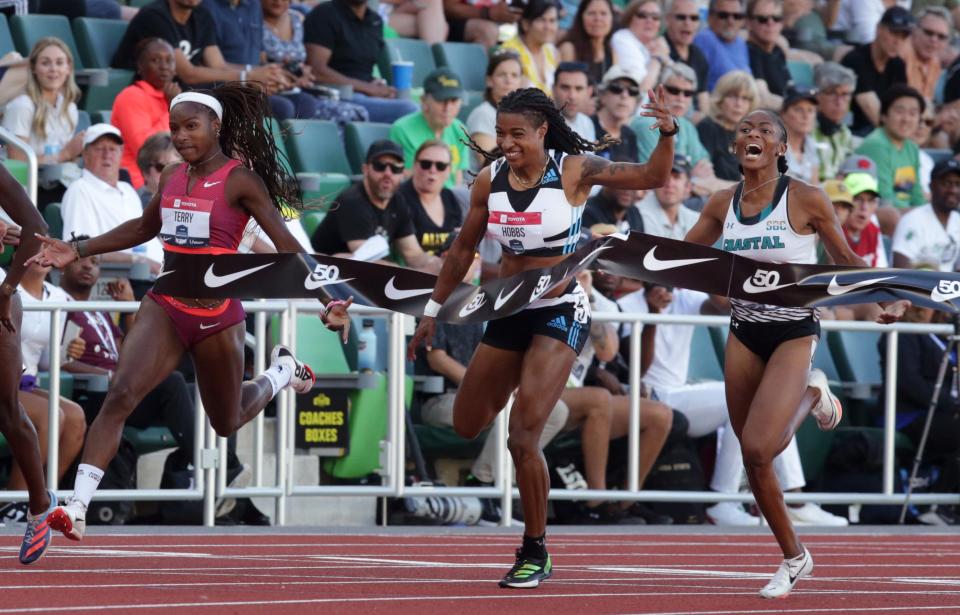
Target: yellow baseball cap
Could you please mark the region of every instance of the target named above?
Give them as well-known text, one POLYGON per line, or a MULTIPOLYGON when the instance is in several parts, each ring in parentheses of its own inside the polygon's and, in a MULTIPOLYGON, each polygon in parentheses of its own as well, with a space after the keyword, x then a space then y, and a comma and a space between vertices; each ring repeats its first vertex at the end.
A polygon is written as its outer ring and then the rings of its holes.
POLYGON ((844 182, 840 180, 834 179, 823 182, 823 188, 830 199, 834 203, 844 203, 853 206, 853 195, 844 182))
POLYGON ((844 183, 854 197, 865 192, 871 192, 879 196, 877 179, 867 173, 858 172, 847 175, 844 179, 844 183))

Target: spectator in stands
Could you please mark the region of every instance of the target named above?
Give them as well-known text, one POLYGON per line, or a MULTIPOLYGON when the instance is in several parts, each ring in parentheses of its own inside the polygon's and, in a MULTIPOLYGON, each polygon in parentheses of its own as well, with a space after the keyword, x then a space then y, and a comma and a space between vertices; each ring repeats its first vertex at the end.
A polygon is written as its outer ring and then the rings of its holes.
POLYGON ((464 135, 468 134, 466 126, 457 118, 465 93, 459 76, 449 68, 443 67, 431 72, 424 80, 424 91, 421 101, 421 110, 405 116, 395 121, 390 130, 389 138, 402 146, 407 170, 412 168, 416 151, 422 143, 431 140, 439 140, 447 144, 451 153, 451 172, 445 183, 447 187, 463 184, 463 171, 470 166, 470 154, 467 146, 463 141, 464 135))
POLYGON ((128 22, 139 12, 137 7, 123 5, 117 0, 43 0, 39 2, 30 2, 30 12, 45 14, 64 15, 71 19, 75 17, 89 17, 105 19, 121 19, 128 22))
MULTIPOLYGON (((448 38, 449 28, 444 12, 443 0, 381 0, 379 8, 381 14, 400 37, 411 38, 417 38, 431 44, 444 42, 448 38)), ((289 5, 289 0, 268 0, 272 2, 285 2, 289 5)))
POLYGON ((351 101, 367 108, 371 122, 392 122, 402 116, 417 111, 416 105, 412 101, 397 98, 397 90, 382 79, 373 79, 373 69, 385 45, 383 37, 383 21, 376 11, 369 10, 365 0, 334 0, 317 5, 308 15, 304 24, 304 39, 307 55, 307 62, 318 82, 338 86, 349 86, 353 91, 351 101))
MULTIPOLYGON (((856 45, 868 44, 876 39, 880 29, 878 25, 886 14, 885 9, 893 4, 887 0, 833 0, 828 6, 826 24, 829 30, 843 32, 844 40, 848 43, 856 45)), ((897 3, 903 11, 904 2, 898 0, 897 3)))
POLYGON ((909 11, 898 6, 893 6, 884 12, 876 33, 876 39, 871 42, 859 45, 844 56, 841 63, 852 70, 857 76, 857 80, 852 109, 854 113, 852 131, 855 135, 864 136, 880 123, 880 97, 893 85, 907 82, 906 66, 900 56, 900 49, 913 28, 914 20, 909 11))
POLYGON ((919 148, 912 140, 925 107, 925 101, 919 92, 905 84, 897 84, 883 92, 880 114, 881 126, 873 130, 857 149, 857 153, 868 157, 877 165, 877 176, 880 196, 888 203, 900 208, 923 204, 925 200, 920 180, 919 165, 919 148))
POLYGON ((496 45, 498 41, 500 24, 516 24, 521 18, 522 8, 506 0, 443 0, 444 11, 449 25, 449 40, 457 42, 475 42, 488 49, 496 45))
MULTIPOLYGON (((223 81, 246 80, 261 82, 270 95, 289 89, 294 84, 294 77, 278 64, 260 65, 259 57, 261 37, 241 34, 236 17, 226 16, 215 20, 210 11, 213 3, 222 0, 207 0, 202 4, 177 0, 157 0, 139 11, 127 27, 111 63, 114 68, 136 69, 136 47, 142 39, 157 37, 166 40, 174 48, 177 78, 186 86, 199 86, 223 81), (230 64, 226 58, 234 55, 245 62, 230 64), (227 48, 223 51, 218 43, 221 37, 227 48)), ((276 118, 287 119, 297 116, 294 103, 284 98, 271 96, 271 108, 276 118)), ((253 18, 250 4, 243 4, 244 15, 253 18)), ((260 7, 256 6, 257 27, 255 31, 260 33, 260 7)))
POLYGON ((783 5, 784 28, 783 34, 792 47, 809 51, 818 54, 821 58, 832 59, 838 46, 837 41, 829 39, 826 26, 820 13, 815 7, 815 0, 786 0, 783 5))
MULTIPOLYGON (((47 367, 47 358, 51 352, 62 353, 64 365, 77 358, 85 351, 83 339, 65 340, 65 350, 50 347, 51 311, 24 311, 19 333, 22 353, 23 371, 20 382, 19 401, 36 429, 40 448, 41 459, 46 463, 49 422, 48 415, 49 392, 38 386, 39 371, 47 367)), ((59 460, 56 476, 61 477, 79 454, 84 442, 86 426, 82 409, 74 401, 61 397, 59 401, 59 420, 60 438, 58 442, 59 460)), ((67 302, 67 295, 58 287, 44 280, 50 269, 34 263, 27 267, 20 282, 17 291, 24 306, 46 302, 67 302)), ((26 490, 26 482, 18 466, 14 462, 6 488, 8 490, 26 490)), ((22 508, 24 515, 27 509, 25 503, 22 508)))
POLYGON ((441 262, 439 258, 424 252, 417 240, 409 212, 402 200, 396 196, 404 168, 404 153, 399 145, 389 140, 379 140, 370 145, 362 171, 363 179, 346 190, 338 197, 335 204, 317 228, 310 242, 318 253, 350 256, 370 241, 369 246, 383 245, 385 249, 374 251, 378 255, 386 252, 388 247, 392 247, 410 267, 434 273, 438 272, 441 262))
POLYGON ((955 154, 960 152, 960 102, 955 100, 939 107, 936 111, 934 123, 929 141, 931 147, 938 149, 951 149, 955 154))
POLYGON ((867 173, 851 173, 842 180, 853 200, 853 209, 842 224, 844 235, 852 251, 862 258, 868 266, 884 268, 889 266, 879 227, 873 220, 879 205, 878 181, 867 173))
POLYGON ((419 146, 413 157, 413 170, 412 177, 400 185, 398 192, 407 205, 417 240, 424 252, 438 256, 449 247, 453 234, 460 229, 463 218, 463 212, 453 192, 444 185, 452 171, 450 147, 440 140, 428 140, 419 146))
MULTIPOLYGON (((75 134, 78 121, 77 103, 81 93, 74 80, 74 61, 69 47, 59 39, 52 37, 44 37, 35 44, 29 56, 30 74, 25 93, 11 100, 4 108, 2 126, 13 134, 30 144, 41 165, 59 164, 74 161, 82 152, 83 133, 75 134)), ((8 156, 15 160, 26 160, 26 154, 14 147, 8 147, 8 156)))
MULTIPOLYGON (((822 187, 833 205, 838 220, 842 229, 853 211, 854 205, 852 193, 843 180, 835 179, 830 179, 823 182, 822 187)), ((819 260, 821 264, 826 263, 826 260, 819 260)), ((818 250, 822 249, 822 243, 818 248, 818 250)), ((825 255, 825 250, 822 250, 825 255)))
MULTIPOLYGON (((175 370, 147 395, 126 421, 127 425, 140 429, 155 426, 165 426, 171 431, 178 447, 174 454, 177 461, 174 465, 179 469, 185 469, 193 458, 194 428, 194 406, 183 375, 175 370)), ((73 373, 103 375, 109 382, 116 370, 124 335, 108 312, 83 311, 69 313, 68 321, 80 327, 80 337, 86 343, 83 352, 74 360, 64 365, 64 371, 73 373)), ((100 256, 90 256, 72 262, 62 270, 61 287, 71 299, 78 301, 91 300, 91 293, 100 279, 100 256)), ((121 278, 107 285, 107 290, 114 301, 135 301, 130 284, 126 279, 121 278)), ((89 394, 85 411, 91 421, 98 413, 106 392, 99 394, 89 394)), ((125 330, 129 330, 136 317, 136 313, 124 313, 122 319, 125 330)))
POLYGON ((585 0, 580 2, 571 26, 559 47, 560 59, 564 62, 578 62, 586 64, 588 68, 587 74, 591 83, 599 83, 606 72, 617 60, 610 44, 613 33, 614 7, 611 0, 585 0))
MULTIPOLYGON (((466 123, 470 137, 483 149, 491 152, 496 146, 495 136, 497 105, 506 94, 521 87, 522 68, 519 56, 515 51, 500 47, 493 50, 489 58, 486 74, 486 85, 483 102, 471 111, 466 123)), ((478 165, 483 162, 477 154, 478 165)))
MULTIPOLYGON (((648 324, 643 327, 641 346, 644 350, 643 369, 644 384, 650 388, 655 397, 686 417, 689 424, 687 437, 696 438, 714 433, 721 427, 714 471, 710 485, 711 489, 720 493, 738 493, 744 467, 740 444, 730 424, 723 381, 688 384, 688 371, 693 343, 693 327, 684 325, 658 325, 648 324)), ((728 309, 725 300, 696 291, 645 284, 645 288, 620 299, 619 304, 624 311, 690 315, 723 313, 728 309)), ((798 491, 806 484, 795 437, 774 460, 773 466, 784 491, 798 491)), ((847 519, 829 514, 813 503, 787 506, 788 514, 795 523, 806 525, 847 525, 847 519)), ((759 519, 745 512, 738 503, 719 503, 706 509, 708 518, 717 525, 759 525, 759 519)), ((624 327, 623 336, 630 335, 630 327, 624 327)))
MULTIPOLYGON (((707 87, 709 65, 706 56, 693 41, 699 29, 700 13, 696 0, 674 0, 669 2, 666 14, 666 26, 664 37, 670 49, 670 59, 675 63, 682 63, 692 68, 695 78, 690 80, 696 90, 696 110, 691 118, 695 122, 702 118, 708 109, 710 96, 707 87)), ((662 71, 659 82, 663 84, 666 80, 662 71)), ((675 117, 681 118, 674 113, 675 117)))
POLYGON ((652 199, 644 199, 639 207, 642 218, 644 232, 654 235, 673 239, 682 240, 698 219, 699 214, 683 205, 684 201, 691 195, 691 164, 684 156, 675 154, 671 174, 664 185, 654 190, 652 199))
POLYGON ((726 74, 717 83, 712 94, 709 116, 701 121, 697 126, 700 141, 708 152, 713 163, 716 176, 721 179, 732 181, 740 181, 739 163, 731 150, 735 128, 741 119, 756 108, 758 103, 758 93, 754 80, 748 73, 741 71, 734 71, 726 74))
POLYGON ((694 37, 694 42, 703 52, 707 59, 709 68, 706 86, 708 91, 714 91, 719 80, 731 71, 743 71, 750 74, 750 60, 746 41, 739 35, 746 15, 743 0, 710 0, 708 14, 708 28, 703 29, 694 37))
POLYGON ((622 28, 614 33, 611 40, 611 46, 616 58, 616 65, 635 76, 643 94, 656 83, 663 66, 668 63, 669 47, 664 38, 659 35, 662 21, 662 14, 659 2, 655 0, 632 0, 624 10, 621 19, 622 28))
POLYGON ((906 67, 907 84, 920 92, 929 104, 933 102, 937 84, 943 71, 941 57, 951 37, 951 16, 948 10, 941 6, 928 6, 921 11, 917 19, 917 26, 913 29, 908 42, 901 47, 901 55, 906 67))
MULTIPOLYGON (((635 207, 640 191, 632 189, 603 186, 598 193, 590 197, 586 202, 581 222, 583 229, 591 229, 598 225, 610 225, 614 227, 616 232, 625 234, 631 231, 644 231, 644 223, 639 210, 635 207)), ((616 155, 610 159, 614 162, 632 162, 636 159, 626 159, 616 155)))
POLYGON ((954 271, 958 269, 958 256, 960 252, 960 214, 957 210, 960 203, 960 161, 951 158, 940 162, 935 166, 931 175, 931 203, 910 209, 904 214, 897 225, 892 244, 893 266, 900 268, 914 268, 925 265, 941 271, 954 271))
POLYGON ((785 51, 779 45, 783 24, 783 13, 781 3, 777 0, 748 0, 747 13, 749 35, 747 42, 751 72, 756 80, 761 100, 761 106, 776 108, 780 107, 790 78, 785 51))
POLYGON ((529 87, 535 87, 550 95, 555 71, 560 59, 555 45, 558 27, 558 5, 556 0, 530 0, 525 5, 518 27, 518 34, 503 44, 504 48, 513 49, 519 54, 524 77, 529 87))
POLYGON ((596 130, 588 112, 593 110, 593 88, 586 64, 579 62, 561 62, 555 74, 553 90, 553 98, 568 125, 583 138, 588 141, 596 141, 596 130))
POLYGON ((137 72, 131 85, 123 89, 115 98, 110 117, 111 123, 118 128, 125 141, 120 165, 130 173, 131 183, 138 191, 143 187, 144 178, 136 162, 138 153, 147 139, 152 135, 169 130, 169 102, 182 90, 174 80, 175 74, 174 50, 164 39, 150 38, 140 42, 137 47, 137 72))
POLYGON ((788 164, 788 175, 814 185, 819 184, 819 157, 817 145, 812 135, 816 125, 817 101, 817 91, 805 88, 790 88, 784 92, 781 116, 787 131, 787 145, 786 160, 788 164))
POLYGON ((168 165, 182 162, 180 155, 173 146, 171 137, 168 132, 161 132, 148 137, 137 153, 137 165, 144 180, 143 184, 137 192, 141 200, 141 204, 145 207, 158 191, 160 177, 163 170, 168 165))
MULTIPOLYGON (((137 193, 129 183, 119 180, 120 162, 123 140, 120 131, 112 125, 102 123, 91 126, 85 133, 83 155, 84 169, 81 177, 71 184, 64 195, 62 206, 63 226, 63 240, 70 240, 75 235, 83 234, 93 236, 99 235, 129 220, 140 218, 143 212, 141 201, 137 193)), ((163 258, 163 250, 158 239, 152 239, 147 243, 128 250, 103 255, 103 262, 132 264, 142 262, 148 263, 151 273, 158 274, 163 258)))
MULTIPOLYGON (((934 394, 941 362, 949 341, 945 336, 930 334, 902 334, 897 345, 896 416, 896 428, 909 438, 914 447, 919 447, 924 430, 928 409, 934 394)), ((941 467, 941 473, 929 490, 938 493, 956 493, 958 489, 957 465, 960 461, 960 408, 948 375, 939 393, 925 443, 923 461, 941 467)), ((936 525, 956 525, 959 521, 957 506, 932 506, 917 519, 922 523, 936 525)), ((903 322, 929 324, 938 320, 936 312, 930 308, 913 306, 904 314, 903 322)), ((884 388, 886 383, 887 336, 881 335, 878 344, 884 388)), ((957 360, 955 354, 950 360, 950 369, 956 369, 957 360)))
POLYGON ((843 121, 849 112, 858 77, 852 70, 834 62, 825 62, 814 68, 814 80, 817 91, 817 124, 813 133, 814 140, 818 144, 820 180, 835 179, 841 162, 853 153, 854 147, 853 135, 849 127, 843 121))
POLYGON ((619 143, 611 145, 597 155, 610 159, 615 157, 623 161, 637 162, 638 145, 636 135, 628 124, 636 113, 642 92, 640 88, 640 79, 620 65, 615 65, 606 73, 600 88, 598 111, 592 118, 597 139, 608 137, 619 140, 619 143))

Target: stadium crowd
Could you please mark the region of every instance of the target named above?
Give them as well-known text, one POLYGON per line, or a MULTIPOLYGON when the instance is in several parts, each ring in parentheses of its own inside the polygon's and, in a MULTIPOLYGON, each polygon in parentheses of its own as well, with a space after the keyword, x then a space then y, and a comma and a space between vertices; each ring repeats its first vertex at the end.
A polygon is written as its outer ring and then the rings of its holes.
MULTIPOLYGON (((787 129, 789 175, 823 188, 835 206, 848 245, 871 266, 956 271, 960 255, 960 2, 949 0, 550 0, 158 0, 143 2, 37 0, 30 10, 80 20, 97 16, 121 24, 108 56, 108 70, 111 107, 91 108, 92 83, 80 68, 76 42, 45 35, 0 59, 1 126, 31 149, 40 163, 38 206, 54 232, 65 238, 96 235, 141 214, 166 166, 180 161, 168 132, 169 102, 179 92, 228 81, 258 81, 270 96, 272 113, 307 195, 324 193, 325 205, 288 224, 302 244, 319 253, 382 260, 435 274, 464 218, 471 178, 482 162, 465 144, 466 136, 486 150, 496 146, 496 103, 518 87, 537 87, 553 98, 570 127, 588 140, 616 139, 601 155, 615 161, 645 161, 657 142, 651 119, 638 115, 650 89, 660 87, 680 126, 671 176, 663 187, 648 192, 605 188, 590 196, 583 215, 584 235, 634 231, 683 240, 710 194, 741 179, 731 145, 739 120, 759 107, 778 111, 787 129), (355 159, 337 164, 313 152, 330 144, 295 142, 312 120, 328 120, 355 159), (354 182, 321 192, 326 174, 346 172, 354 182)), ((597 323, 541 438, 558 488, 615 488, 626 483, 629 370, 638 367, 643 375, 639 475, 647 487, 739 492, 744 479, 739 443, 729 425, 721 380, 706 381, 698 367, 723 337, 682 325, 644 326, 641 366, 629 365, 630 324, 597 323)), ((819 434, 802 430, 775 462, 782 488, 851 491, 879 484, 876 461, 869 453, 883 416, 876 389, 855 395, 837 382, 850 411, 833 447, 819 434)), ((43 374, 51 352, 62 352, 65 372, 110 380, 132 317, 81 311, 70 316, 63 350, 49 348, 49 312, 24 312, 21 400, 46 447, 47 399, 43 374)), ((417 374, 443 377, 443 392, 415 394, 413 418, 436 445, 423 447, 430 463, 458 448, 474 456, 453 479, 469 485, 492 485, 496 477, 492 438, 476 448, 464 445, 452 430, 452 399, 483 328, 443 324, 431 346, 408 368, 417 374)), ((82 259, 58 275, 34 265, 19 287, 23 303, 104 297, 125 301, 141 297, 162 264, 162 247, 155 240, 129 251, 82 259)), ((694 291, 642 283, 597 271, 581 275, 594 312, 726 314, 727 300, 694 291)), ((571 523, 671 523, 760 524, 754 512, 734 502, 699 505, 587 502, 555 505, 556 517, 571 523)), ((933 335, 903 335, 898 347, 897 428, 902 434, 902 461, 918 443, 945 341, 933 335)), ((146 398, 127 424, 135 428, 166 427, 178 448, 164 467, 164 484, 172 486, 191 467, 193 446, 192 367, 186 364, 146 398)), ((956 492, 960 483, 960 402, 944 387, 924 461, 931 467, 931 490, 956 492)), ((60 473, 66 478, 102 397, 91 387, 60 400, 60 473)), ((842 525, 857 521, 854 510, 807 504, 788 508, 795 524, 842 525)), ((496 243, 483 241, 467 283, 495 276, 500 252, 496 243)), ((250 502, 228 501, 217 508, 223 522, 266 523, 250 502)), ((821 309, 824 319, 873 320, 876 305, 821 309)), ((957 510, 922 507, 912 517, 927 524, 955 524, 957 510)), ((848 346, 845 352, 867 354, 879 374, 886 347, 882 336, 879 347, 848 346)), ((243 485, 250 472, 231 451, 228 472, 233 485, 243 485)), ((249 227, 245 250, 274 250, 259 230, 249 227)), ((942 313, 911 307, 907 322, 938 322, 942 313)), ((483 499, 481 523, 500 522, 499 505, 483 499)), ((7 142, 7 165, 12 171, 28 154, 7 142)), ((23 480, 15 466, 6 468, 6 489, 21 489, 23 480)), ((3 510, 7 521, 22 519, 26 508, 12 503, 3 510)), ((5 224, 4 243, 15 248, 19 230, 5 224)), ((883 511, 863 509, 859 520, 883 520, 883 511)), ((819 355, 842 349, 822 340, 819 355)))

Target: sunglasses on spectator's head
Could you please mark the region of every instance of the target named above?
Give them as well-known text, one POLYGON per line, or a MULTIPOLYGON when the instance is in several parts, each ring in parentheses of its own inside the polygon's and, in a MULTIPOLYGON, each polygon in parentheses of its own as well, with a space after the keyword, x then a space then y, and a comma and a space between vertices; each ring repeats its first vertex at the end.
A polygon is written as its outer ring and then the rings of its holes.
POLYGON ((688 21, 696 23, 700 21, 700 14, 676 14, 672 16, 675 20, 682 21, 688 21))
POLYGON ((735 12, 717 11, 712 14, 721 20, 734 20, 739 21, 745 19, 745 13, 739 12, 735 12))
POLYGON ((615 95, 619 95, 625 92, 632 97, 638 97, 640 93, 639 87, 635 86, 625 86, 618 83, 612 83, 606 86, 606 91, 615 95))
POLYGON ((672 95, 681 95, 687 98, 692 98, 696 94, 696 90, 688 90, 673 86, 668 85, 664 85, 665 91, 672 95))
POLYGON ((450 164, 451 163, 438 161, 423 159, 417 161, 420 168, 425 171, 430 170, 432 166, 436 168, 437 171, 442 172, 446 171, 450 164))
POLYGON ((380 161, 373 161, 371 166, 375 172, 381 173, 389 169, 391 173, 398 175, 403 173, 404 168, 402 164, 392 164, 380 161))
POLYGON ((760 24, 765 25, 772 22, 775 23, 780 23, 783 19, 782 15, 755 15, 750 18, 760 24))

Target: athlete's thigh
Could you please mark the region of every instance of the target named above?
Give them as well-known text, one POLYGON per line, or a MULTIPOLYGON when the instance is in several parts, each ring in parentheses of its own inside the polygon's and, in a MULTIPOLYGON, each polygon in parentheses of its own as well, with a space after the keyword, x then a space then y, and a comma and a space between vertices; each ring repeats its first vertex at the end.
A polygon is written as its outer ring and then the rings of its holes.
POLYGON ((123 340, 116 371, 110 385, 111 390, 122 390, 137 399, 135 405, 151 390, 161 382, 179 365, 184 349, 171 320, 164 310, 151 299, 145 297, 142 301, 133 325, 123 340))
POLYGON ((524 356, 522 352, 497 348, 484 343, 480 343, 468 365, 463 380, 458 388, 453 411, 455 424, 468 419, 471 423, 485 427, 506 404, 511 394, 518 386, 524 356))
POLYGON ((19 296, 14 294, 11 300, 12 311, 11 320, 17 332, 12 333, 6 330, 0 330, 0 409, 16 410, 17 393, 19 389, 20 378, 23 368, 21 349, 20 329, 22 324, 22 311, 19 296))
POLYGON ((244 368, 244 356, 245 322, 240 322, 205 338, 193 346, 190 352, 194 362, 200 395, 207 413, 213 415, 222 412, 234 413, 240 406, 241 390, 244 368))
POLYGON ((515 425, 524 428, 533 428, 544 423, 564 390, 576 357, 574 350, 564 342, 554 338, 535 334, 523 358, 516 402, 511 417, 511 426, 515 425))
POLYGON ((765 365, 764 361, 744 345, 734 334, 728 336, 725 353, 724 367, 725 393, 730 421, 735 433, 740 437, 757 390, 764 375, 765 365))
POLYGON ((792 436, 792 431, 802 398, 807 388, 807 381, 813 345, 816 341, 816 336, 807 336, 786 341, 778 346, 767 363, 760 383, 756 390, 743 430, 744 441, 759 439, 765 442, 786 444, 792 436))

